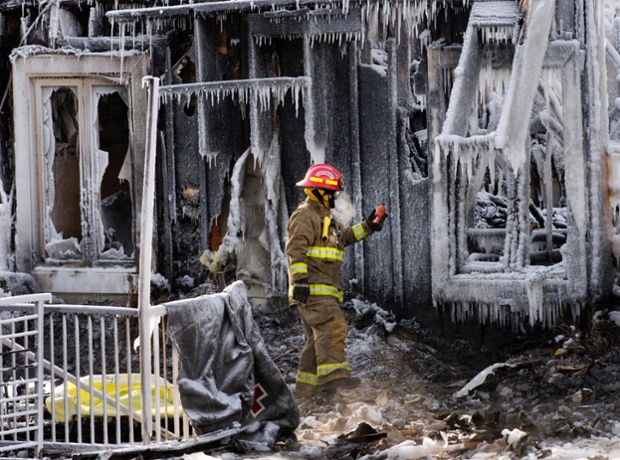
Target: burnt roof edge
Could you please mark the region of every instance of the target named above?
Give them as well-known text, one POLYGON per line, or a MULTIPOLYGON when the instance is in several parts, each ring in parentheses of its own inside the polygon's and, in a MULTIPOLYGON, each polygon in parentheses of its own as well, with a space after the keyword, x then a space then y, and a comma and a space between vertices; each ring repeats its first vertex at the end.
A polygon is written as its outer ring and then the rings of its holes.
POLYGON ((195 4, 169 6, 165 7, 140 8, 128 10, 113 10, 105 13, 108 18, 117 22, 133 22, 145 20, 170 19, 176 17, 187 17, 191 15, 201 14, 204 15, 221 13, 251 11, 260 11, 266 9, 273 9, 276 7, 283 7, 294 6, 299 7, 309 5, 328 5, 354 3, 354 1, 316 0, 226 0, 224 1, 219 1, 195 4))

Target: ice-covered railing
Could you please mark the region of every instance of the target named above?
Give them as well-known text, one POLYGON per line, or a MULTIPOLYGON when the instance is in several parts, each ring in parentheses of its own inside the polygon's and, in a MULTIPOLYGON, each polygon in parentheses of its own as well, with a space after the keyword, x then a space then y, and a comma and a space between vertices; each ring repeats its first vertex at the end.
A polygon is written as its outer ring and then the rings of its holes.
POLYGON ((245 80, 234 80, 196 83, 162 86, 160 88, 160 101, 167 102, 175 101, 181 103, 189 104, 193 97, 209 100, 212 104, 218 104, 223 98, 233 97, 241 104, 246 104, 252 102, 257 103, 262 111, 268 110, 274 100, 279 105, 283 105, 286 95, 290 92, 297 111, 299 106, 300 98, 310 85, 311 79, 307 77, 277 77, 275 78, 261 78, 245 80))

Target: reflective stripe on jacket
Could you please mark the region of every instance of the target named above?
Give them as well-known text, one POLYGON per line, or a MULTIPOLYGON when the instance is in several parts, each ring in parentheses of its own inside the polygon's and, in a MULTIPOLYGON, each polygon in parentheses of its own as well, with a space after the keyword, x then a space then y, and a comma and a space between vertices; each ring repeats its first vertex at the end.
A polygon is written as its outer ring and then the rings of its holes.
POLYGON ((361 241, 372 233, 365 221, 359 223, 351 227, 347 227, 332 218, 327 240, 323 240, 321 236, 324 216, 331 217, 330 211, 320 203, 306 198, 291 215, 287 226, 288 238, 286 244, 286 250, 291 288, 288 296, 292 297, 292 285, 295 281, 308 278, 310 295, 326 295, 335 297, 342 303, 343 297, 341 278, 341 268, 345 253, 345 246, 361 241))

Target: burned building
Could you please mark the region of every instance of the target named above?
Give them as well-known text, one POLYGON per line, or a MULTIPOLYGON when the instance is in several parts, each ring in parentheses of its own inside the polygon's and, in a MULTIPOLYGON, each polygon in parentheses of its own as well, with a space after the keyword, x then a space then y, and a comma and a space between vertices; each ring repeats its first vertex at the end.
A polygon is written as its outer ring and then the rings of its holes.
POLYGON ((565 313, 575 319, 612 296, 616 271, 617 155, 619 36, 614 2, 515 0, 476 1, 424 0, 339 1, 325 0, 133 1, 105 0, 10 0, 0 5, 2 116, 0 210, 4 215, 0 251, 5 271, 32 275, 40 289, 65 297, 126 296, 137 290, 140 249, 152 243, 140 231, 145 176, 145 161, 151 143, 156 154, 154 260, 151 270, 173 290, 187 290, 228 270, 244 281, 256 307, 286 297, 286 261, 283 250, 287 218, 302 197, 295 185, 311 163, 328 162, 340 169, 359 220, 382 201, 390 215, 385 231, 351 250, 344 263, 348 288, 389 308, 400 318, 416 318, 423 323, 469 321, 514 327, 551 326, 565 313), (149 130, 145 77, 157 77, 157 128, 149 130))

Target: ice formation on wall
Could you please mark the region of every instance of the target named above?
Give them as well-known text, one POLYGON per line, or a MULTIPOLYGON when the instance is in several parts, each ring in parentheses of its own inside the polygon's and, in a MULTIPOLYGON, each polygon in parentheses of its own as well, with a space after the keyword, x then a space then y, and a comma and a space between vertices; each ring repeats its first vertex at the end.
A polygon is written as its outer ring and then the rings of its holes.
MULTIPOLYGON (((228 21, 228 14, 236 14, 239 10, 262 11, 274 15, 288 15, 293 7, 299 10, 307 7, 308 3, 286 1, 282 2, 267 0, 230 0, 201 4, 196 4, 191 1, 174 6, 165 6, 161 8, 143 8, 109 11, 107 15, 112 25, 112 31, 117 30, 124 41, 124 36, 145 33, 150 34, 169 26, 182 29, 187 29, 193 26, 193 17, 199 14, 208 14, 214 16, 220 24, 228 21)), ((425 24, 434 23, 440 10, 451 3, 451 8, 459 8, 449 0, 380 0, 361 2, 362 14, 369 30, 379 30, 380 26, 385 33, 388 27, 393 28, 395 37, 401 37, 401 30, 404 26, 410 38, 422 36, 424 31, 419 28, 425 24)), ((310 3, 313 7, 312 13, 319 13, 328 18, 350 14, 351 0, 319 1, 310 3)), ((340 43, 360 39, 360 32, 328 32, 308 35, 311 42, 340 43)), ((501 28, 492 33, 497 39, 502 37, 509 32, 501 28)), ((269 43, 270 37, 256 37, 259 44, 269 43)), ((470 0, 463 0, 463 9, 469 6, 470 0)))
POLYGON ((245 80, 234 80, 161 86, 160 99, 165 103, 173 102, 189 105, 193 97, 204 99, 212 105, 218 104, 225 98, 231 97, 237 102, 243 105, 254 103, 262 112, 270 110, 273 102, 279 105, 283 104, 287 94, 290 93, 297 112, 310 83, 308 77, 279 77, 275 78, 261 78, 245 80))
MULTIPOLYGON (((401 28, 405 26, 410 38, 421 36, 423 31, 419 27, 429 23, 434 23, 440 8, 445 7, 449 0, 433 0, 429 1, 421 0, 404 0, 400 1, 388 0, 380 0, 378 1, 369 1, 362 4, 365 21, 370 29, 377 30, 381 24, 384 34, 389 26, 394 30, 393 35, 397 37, 401 36, 401 28)), ((463 0, 463 8, 469 7, 470 0, 463 0)), ((455 4, 451 6, 455 9, 455 4)))
MULTIPOLYGON (((436 141, 433 172, 435 187, 442 192, 433 195, 434 235, 446 237, 446 251, 439 243, 434 250, 433 272, 437 280, 434 293, 436 299, 449 298, 455 320, 476 318, 483 323, 489 320, 505 324, 529 318, 529 324, 553 325, 558 315, 568 307, 576 318, 589 289, 587 251, 599 255, 600 241, 586 249, 585 236, 589 230, 595 234, 600 224, 591 215, 590 206, 596 207, 601 196, 598 158, 604 139, 594 139, 584 153, 581 117, 588 116, 594 122, 601 112, 598 100, 585 110, 582 104, 579 60, 574 58, 564 61, 549 59, 549 67, 544 67, 549 36, 555 16, 554 2, 530 1, 521 38, 514 35, 510 27, 496 24, 517 19, 515 4, 510 2, 481 2, 474 5, 459 64, 443 131, 436 141), (511 69, 488 63, 476 53, 489 41, 515 44, 515 52, 511 69), (459 181, 455 188, 445 183, 446 177, 459 181), (475 34, 473 26, 491 29, 475 34), (452 283, 459 283, 460 289, 451 288, 452 283)), ((591 57, 589 72, 599 75, 598 40, 593 36, 599 28, 595 19, 600 12, 597 8, 586 8, 589 35, 587 56, 591 57)), ((550 52, 575 57, 576 41, 550 43, 550 52)), ((596 256, 591 270, 594 286, 600 269, 600 257, 596 256)), ((591 90, 603 92, 598 78, 590 78, 591 90)))
POLYGON ((14 259, 11 248, 12 227, 14 219, 13 213, 14 185, 12 186, 9 194, 5 193, 4 185, 0 179, 0 271, 12 270, 12 260, 14 259))
MULTIPOLYGON (((315 43, 324 43, 341 45, 344 43, 356 41, 361 41, 362 37, 362 32, 347 32, 343 33, 333 32, 329 33, 314 33, 309 35, 310 45, 313 48, 315 43)), ((255 41, 258 46, 271 45, 273 36, 254 35, 255 41)), ((278 37, 288 40, 294 40, 304 38, 300 35, 285 35, 278 37)))
POLYGON ((505 98, 505 105, 508 109, 503 111, 497 131, 496 146, 502 150, 515 171, 519 170, 526 160, 525 148, 529 125, 531 105, 538 88, 531 80, 533 75, 540 75, 555 11, 554 2, 533 2, 528 11, 527 30, 527 38, 522 46, 517 47, 510 83, 505 98))
MULTIPOLYGON (((287 264, 286 257, 283 251, 283 225, 288 218, 284 201, 284 192, 280 169, 280 149, 278 136, 274 135, 268 151, 258 158, 252 154, 251 149, 246 150, 235 163, 231 176, 231 196, 227 221, 227 231, 222 243, 215 254, 207 249, 201 258, 202 263, 208 266, 211 271, 217 271, 228 259, 231 255, 243 250, 247 226, 264 226, 262 231, 257 240, 270 256, 270 269, 271 273, 270 288, 282 293, 286 291, 287 279, 287 264), (249 161, 254 161, 254 168, 259 169, 263 188, 258 190, 252 189, 251 194, 256 195, 253 200, 263 203, 264 222, 250 221, 246 212, 247 208, 243 197, 247 167, 249 161)), ((257 256, 248 266, 241 267, 245 276, 251 277, 265 269, 257 256)))
POLYGON ((264 157, 261 167, 265 183, 266 194, 265 211, 265 229, 259 241, 270 254, 271 258, 271 272, 272 288, 280 292, 286 292, 286 287, 288 283, 288 276, 287 272, 288 264, 283 248, 283 238, 285 231, 284 223, 289 219, 286 210, 284 187, 282 180, 280 164, 280 152, 279 135, 274 135, 265 159, 264 157))

